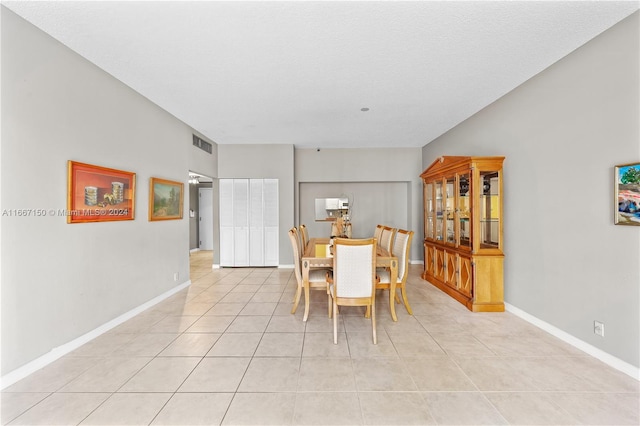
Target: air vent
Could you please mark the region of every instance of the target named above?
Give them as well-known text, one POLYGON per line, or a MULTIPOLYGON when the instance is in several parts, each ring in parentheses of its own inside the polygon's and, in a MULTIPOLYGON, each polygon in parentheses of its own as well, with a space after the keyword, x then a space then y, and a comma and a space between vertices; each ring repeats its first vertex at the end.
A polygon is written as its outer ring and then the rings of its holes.
POLYGON ((210 155, 212 152, 212 144, 209 143, 205 141, 199 137, 195 135, 193 135, 193 145, 196 146, 204 151, 208 152, 210 155))

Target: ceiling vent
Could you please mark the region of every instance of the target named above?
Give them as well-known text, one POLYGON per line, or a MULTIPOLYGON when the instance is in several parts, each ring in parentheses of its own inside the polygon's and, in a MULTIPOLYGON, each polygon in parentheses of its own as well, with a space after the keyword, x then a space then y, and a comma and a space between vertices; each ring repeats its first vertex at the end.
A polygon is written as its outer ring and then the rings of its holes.
POLYGON ((212 154, 212 144, 208 142, 205 141, 199 137, 195 135, 193 135, 193 145, 209 153, 210 154, 212 154))

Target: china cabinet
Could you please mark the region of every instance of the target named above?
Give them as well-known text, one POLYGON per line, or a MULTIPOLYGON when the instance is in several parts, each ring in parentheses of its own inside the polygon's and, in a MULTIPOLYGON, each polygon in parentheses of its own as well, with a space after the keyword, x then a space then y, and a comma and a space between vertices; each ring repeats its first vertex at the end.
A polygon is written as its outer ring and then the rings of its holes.
POLYGON ((504 312, 503 289, 503 184, 502 169, 504 157, 483 157, 443 156, 434 161, 421 175, 424 193, 424 235, 425 265, 422 277, 461 303, 473 312, 504 312))

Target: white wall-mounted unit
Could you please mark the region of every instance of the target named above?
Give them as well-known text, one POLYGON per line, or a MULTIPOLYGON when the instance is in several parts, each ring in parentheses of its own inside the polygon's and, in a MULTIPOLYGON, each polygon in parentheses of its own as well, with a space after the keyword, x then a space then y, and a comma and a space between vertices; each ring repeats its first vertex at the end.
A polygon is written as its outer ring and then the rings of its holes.
POLYGON ((277 266, 279 261, 278 226, 278 179, 219 179, 220 205, 220 265, 229 267, 256 266, 277 266))

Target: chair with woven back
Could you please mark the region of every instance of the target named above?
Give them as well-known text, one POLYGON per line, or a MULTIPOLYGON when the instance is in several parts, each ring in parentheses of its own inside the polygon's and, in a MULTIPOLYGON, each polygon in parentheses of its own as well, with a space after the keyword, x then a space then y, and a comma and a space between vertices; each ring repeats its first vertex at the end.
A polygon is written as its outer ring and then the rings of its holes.
MULTIPOLYGON (((397 229, 387 226, 382 226, 380 233, 380 240, 378 245, 390 253, 392 252, 393 242, 397 229)), ((389 267, 378 267, 377 270, 378 272, 385 271, 383 270, 389 271, 389 267)))
POLYGON ((299 227, 300 240, 302 245, 301 248, 301 256, 302 254, 306 248, 309 242, 309 238, 308 231, 306 225, 302 224, 299 227))
POLYGON ((374 232, 374 237, 377 241, 377 243, 380 247, 381 241, 381 237, 384 226, 380 224, 378 224, 374 232))
MULTIPOLYGON (((295 314, 301 298, 303 290, 303 282, 301 266, 301 261, 303 253, 301 246, 301 240, 298 231, 295 227, 288 231, 289 236, 292 246, 294 257, 294 272, 297 283, 297 287, 293 302, 291 314, 295 314)), ((313 269, 309 271, 309 288, 312 289, 322 290, 328 292, 326 280, 327 270, 325 269, 313 269)), ((327 294, 329 306, 331 301, 330 295, 327 294)), ((329 311, 329 317, 331 314, 330 309, 329 311)))
MULTIPOLYGON (((398 271, 397 275, 396 288, 401 290, 402 298, 405 307, 410 315, 413 315, 412 311, 407 298, 406 285, 408 274, 408 266, 410 247, 414 232, 398 229, 395 235, 393 247, 391 251, 392 255, 396 256, 398 260, 398 271)), ((377 272, 379 281, 376 285, 376 289, 390 290, 391 286, 390 271, 385 269, 378 268, 377 272)), ((397 294, 395 294, 393 299, 398 300, 397 294)))
POLYGON ((397 229, 387 226, 383 226, 381 231, 380 242, 380 246, 389 252, 392 250, 394 237, 396 233, 397 229))
POLYGON ((332 301, 333 311, 334 344, 337 344, 337 324, 339 312, 338 306, 365 306, 371 314, 373 344, 377 344, 377 339, 375 313, 375 288, 377 283, 376 270, 376 252, 377 242, 375 238, 357 239, 335 238, 333 249, 334 263, 333 276, 326 275, 329 286, 329 293, 332 301))

